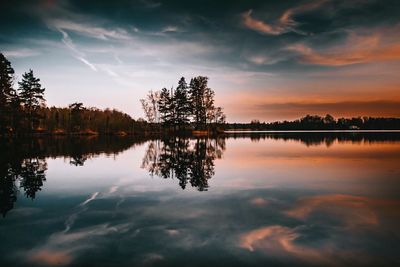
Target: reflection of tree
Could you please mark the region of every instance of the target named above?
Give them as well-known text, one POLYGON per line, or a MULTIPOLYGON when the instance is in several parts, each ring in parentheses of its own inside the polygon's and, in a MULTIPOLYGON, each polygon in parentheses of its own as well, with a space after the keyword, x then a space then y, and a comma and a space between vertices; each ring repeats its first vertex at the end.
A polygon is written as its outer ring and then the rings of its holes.
POLYGON ((36 192, 40 191, 44 181, 46 180, 45 173, 47 166, 45 159, 33 158, 25 159, 16 161, 14 157, 13 162, 3 161, 0 162, 0 211, 4 217, 8 211, 12 209, 17 199, 18 187, 22 188, 26 196, 32 199, 36 197, 36 192))
POLYGON ((66 157, 70 163, 76 166, 83 166, 86 160, 102 153, 109 155, 115 155, 127 149, 133 145, 140 144, 145 141, 144 137, 130 138, 111 138, 107 137, 91 138, 80 138, 58 137, 56 138, 18 138, 12 139, 0 138, 0 212, 3 216, 14 207, 14 204, 17 200, 19 188, 29 198, 34 199, 37 192, 41 190, 43 184, 46 179, 45 174, 47 167, 45 157, 66 157))
POLYGON ((70 164, 77 166, 84 166, 85 161, 89 158, 87 155, 73 155, 75 156, 71 156, 70 160, 70 164))
POLYGON ((328 147, 332 146, 335 142, 342 143, 350 142, 354 144, 382 142, 391 142, 400 140, 400 134, 395 132, 359 132, 355 133, 343 132, 324 132, 312 131, 310 132, 242 132, 229 134, 228 137, 233 138, 250 138, 252 142, 258 142, 261 140, 269 139, 289 141, 288 140, 298 141, 308 146, 317 146, 324 145, 328 147))
POLYGON ((33 158, 35 159, 26 159, 22 161, 21 169, 19 174, 20 182, 20 187, 24 189, 26 196, 34 200, 37 191, 40 191, 44 181, 46 180, 45 173, 47 169, 47 162, 43 159, 33 158))
POLYGON ((15 184, 15 180, 13 175, 11 172, 7 173, 3 173, 3 169, 0 171, 2 171, 0 175, 0 211, 3 217, 5 217, 6 213, 11 210, 14 206, 14 204, 17 199, 17 188, 15 184))
POLYGON ((4 217, 8 211, 12 209, 17 199, 18 185, 24 190, 26 196, 34 200, 37 191, 40 191, 44 181, 46 180, 45 173, 47 166, 45 159, 33 158, 25 159, 16 161, 15 158, 12 162, 6 161, 1 161, 0 166, 0 210, 3 216, 4 217))
POLYGON ((182 189, 185 189, 188 183, 200 191, 205 191, 208 187, 208 181, 214 174, 214 160, 222 157, 222 154, 225 149, 225 139, 220 139, 198 138, 193 140, 184 138, 173 138, 160 141, 150 141, 142 163, 142 168, 147 169, 152 176, 156 175, 163 178, 175 178, 179 180, 179 184, 182 189))

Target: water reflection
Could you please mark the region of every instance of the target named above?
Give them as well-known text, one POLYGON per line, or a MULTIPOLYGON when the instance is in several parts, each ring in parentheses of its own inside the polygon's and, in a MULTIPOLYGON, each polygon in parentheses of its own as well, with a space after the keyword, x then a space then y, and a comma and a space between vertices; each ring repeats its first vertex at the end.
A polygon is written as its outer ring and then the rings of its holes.
POLYGON ((178 179, 180 188, 185 189, 189 181, 191 186, 196 188, 200 191, 206 191, 209 186, 207 181, 212 178, 215 173, 214 166, 214 161, 221 158, 225 147, 225 139, 221 138, 209 139, 211 138, 198 138, 194 139, 182 138, 171 138, 167 139, 159 140, 149 142, 145 155, 142 162, 142 168, 147 169, 151 176, 156 175, 165 179, 169 178, 178 179))
POLYGON ((324 132, 312 131, 310 132, 248 132, 230 133, 228 136, 235 139, 238 138, 250 138, 254 142, 258 142, 261 140, 271 139, 275 140, 298 141, 308 146, 314 146, 325 145, 329 147, 336 142, 341 143, 345 143, 349 142, 355 144, 383 142, 394 142, 400 140, 400 132, 324 132))
POLYGON ((45 138, 23 139, 0 139, 0 211, 4 217, 13 207, 17 199, 18 193, 21 189, 27 198, 34 199, 38 191, 40 191, 46 178, 46 171, 47 167, 46 158, 64 157, 73 166, 83 166, 87 160, 101 154, 110 155, 116 155, 134 146, 141 145, 148 142, 141 166, 148 171, 151 176, 157 176, 165 179, 169 178, 177 179, 180 187, 184 190, 188 184, 200 191, 207 191, 209 187, 209 180, 215 175, 215 160, 221 158, 226 148, 225 140, 230 138, 237 139, 249 138, 255 142, 268 139, 300 142, 308 146, 314 146, 325 145, 329 147, 336 142, 341 143, 365 144, 378 142, 383 143, 400 141, 400 133, 393 132, 379 133, 321 133, 317 132, 307 133, 241 133, 231 134, 214 138, 193 138, 181 137, 150 140, 143 138, 99 138, 95 137, 81 138, 45 138))
POLYGON ((33 199, 35 198, 37 192, 41 190, 43 183, 46 179, 45 172, 47 168, 45 159, 35 158, 28 158, 26 159, 18 159, 11 162, 1 162, 0 165, 0 211, 3 217, 5 217, 8 211, 12 209, 17 199, 18 190, 18 186, 23 190, 26 197, 33 199))
POLYGON ((142 144, 145 140, 141 139, 117 138, 35 138, 31 139, 0 139, 0 211, 3 217, 14 207, 14 203, 17 201, 18 192, 22 190, 27 198, 35 199, 37 192, 40 191, 46 179, 46 175, 47 165, 46 158, 64 157, 68 160, 70 164, 77 166, 83 166, 86 160, 104 153, 107 155, 116 155, 134 145, 142 144))
POLYGON ((209 266, 397 266, 399 262, 400 232, 398 226, 400 219, 400 172, 398 166, 400 159, 400 139, 393 134, 365 135, 347 135, 328 134, 311 136, 290 133, 249 138, 245 137, 195 138, 179 138, 155 140, 113 139, 8 140, 0 143, 1 205, 3 215, 7 212, 7 217, 0 220, 0 266, 209 266))

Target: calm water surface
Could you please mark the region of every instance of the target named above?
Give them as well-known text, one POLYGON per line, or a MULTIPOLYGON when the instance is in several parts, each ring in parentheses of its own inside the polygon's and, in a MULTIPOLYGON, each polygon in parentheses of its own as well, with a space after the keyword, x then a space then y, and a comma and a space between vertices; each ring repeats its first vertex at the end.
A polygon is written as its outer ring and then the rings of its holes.
POLYGON ((202 138, 158 140, 135 140, 123 138, 0 140, 0 205, 2 216, 0 220, 0 266, 400 266, 400 135, 395 133, 278 133, 274 134, 245 134, 213 139, 202 138))

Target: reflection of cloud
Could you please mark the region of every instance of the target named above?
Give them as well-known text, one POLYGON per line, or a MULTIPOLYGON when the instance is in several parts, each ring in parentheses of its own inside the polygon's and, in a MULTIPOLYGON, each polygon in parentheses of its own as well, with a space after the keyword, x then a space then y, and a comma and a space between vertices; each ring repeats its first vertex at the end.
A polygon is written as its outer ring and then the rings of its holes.
POLYGON ((112 194, 116 192, 118 190, 119 186, 115 186, 117 185, 113 186, 109 189, 108 194, 112 194))
POLYGON ((69 264, 72 260, 72 258, 67 254, 65 252, 59 251, 46 250, 44 249, 32 254, 28 257, 28 261, 31 262, 42 265, 56 265, 60 266, 61 265, 65 265, 69 264))
POLYGON ((250 200, 250 202, 251 204, 259 206, 263 206, 267 204, 268 203, 264 198, 260 197, 257 197, 250 200))
POLYGON ((111 226, 107 224, 96 225, 81 229, 78 231, 66 233, 67 232, 59 232, 52 234, 44 244, 38 247, 33 249, 26 254, 28 261, 48 265, 65 265, 70 263, 75 257, 78 252, 84 249, 87 249, 96 246, 96 243, 92 241, 95 237, 108 235, 114 233, 125 233, 131 228, 129 223, 116 225, 111 226))
POLYGON ((160 254, 155 253, 152 253, 145 255, 143 260, 143 264, 146 265, 151 265, 155 262, 160 261, 164 259, 164 256, 160 254))
POLYGON ((328 264, 332 264, 331 260, 330 260, 323 249, 316 249, 296 244, 295 241, 300 235, 293 229, 286 227, 276 225, 274 226, 268 226, 251 231, 243 235, 240 240, 240 247, 248 250, 252 252, 258 250, 277 256, 282 253, 288 254, 302 259, 303 260, 321 264, 321 263, 328 264))
POLYGON ((374 199, 362 196, 357 196, 338 194, 332 195, 323 195, 303 198, 298 202, 297 206, 290 210, 285 212, 289 216, 299 219, 304 220, 316 213, 321 213, 333 216, 341 221, 346 225, 350 227, 356 227, 359 225, 377 225, 379 222, 377 213, 384 211, 389 214, 399 214, 393 211, 397 209, 395 207, 400 203, 397 201, 374 199))
POLYGON ((167 229, 165 230, 168 235, 170 236, 174 236, 179 235, 180 231, 179 233, 179 230, 173 229, 167 229))
POLYGON ((79 215, 80 214, 88 209, 85 207, 88 203, 92 201, 97 197, 99 193, 97 192, 95 192, 87 199, 83 202, 78 205, 78 207, 81 209, 76 212, 70 215, 65 222, 65 228, 64 233, 67 233, 71 228, 77 219, 79 215))
POLYGON ((96 192, 94 193, 86 200, 79 205, 79 206, 83 206, 87 205, 87 204, 95 199, 96 199, 97 195, 98 197, 99 192, 96 192))

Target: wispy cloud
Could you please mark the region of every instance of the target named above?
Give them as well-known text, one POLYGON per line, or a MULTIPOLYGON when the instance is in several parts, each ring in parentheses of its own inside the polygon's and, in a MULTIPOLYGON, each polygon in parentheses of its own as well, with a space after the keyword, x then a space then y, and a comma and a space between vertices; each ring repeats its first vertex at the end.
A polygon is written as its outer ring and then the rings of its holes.
POLYGON ((172 26, 170 25, 166 27, 161 31, 164 33, 178 32, 182 31, 178 28, 180 27, 175 26, 172 26))
POLYGON ((47 25, 48 24, 50 28, 54 28, 59 30, 72 31, 79 34, 86 36, 104 40, 110 39, 114 39, 127 40, 131 39, 131 35, 125 29, 119 28, 114 28, 110 29, 103 27, 96 26, 86 23, 80 23, 73 21, 62 19, 51 19, 47 21, 47 25))
POLYGON ((2 51, 2 52, 6 57, 13 58, 23 58, 35 56, 42 54, 39 51, 31 49, 25 48, 21 48, 19 49, 7 49, 2 51))
POLYGON ((261 33, 273 35, 278 35, 288 31, 288 29, 282 25, 272 25, 265 22, 261 20, 256 19, 251 16, 254 10, 250 10, 242 14, 243 24, 250 29, 257 31, 261 33))
POLYGON ((321 6, 327 0, 320 0, 294 7, 287 10, 280 16, 278 20, 272 23, 268 23, 256 18, 252 17, 253 10, 252 9, 242 14, 242 21, 244 25, 250 29, 257 31, 264 34, 275 35, 279 35, 291 31, 296 32, 300 34, 305 34, 295 28, 299 24, 294 20, 293 16, 298 14, 313 10, 321 6))
POLYGON ((69 37, 68 33, 61 29, 58 29, 58 30, 62 35, 62 41, 65 45, 72 53, 73 56, 94 71, 98 71, 97 70, 96 66, 87 60, 86 57, 85 53, 84 53, 77 48, 70 37, 69 37))
POLYGON ((400 38, 397 39, 390 36, 397 36, 396 33, 399 27, 396 27, 392 29, 385 29, 365 30, 360 33, 354 32, 350 32, 347 39, 341 44, 318 51, 304 44, 296 44, 290 46, 286 49, 297 52, 300 56, 299 61, 305 64, 310 64, 330 66, 341 66, 355 64, 384 61, 395 61, 400 60, 400 38))

